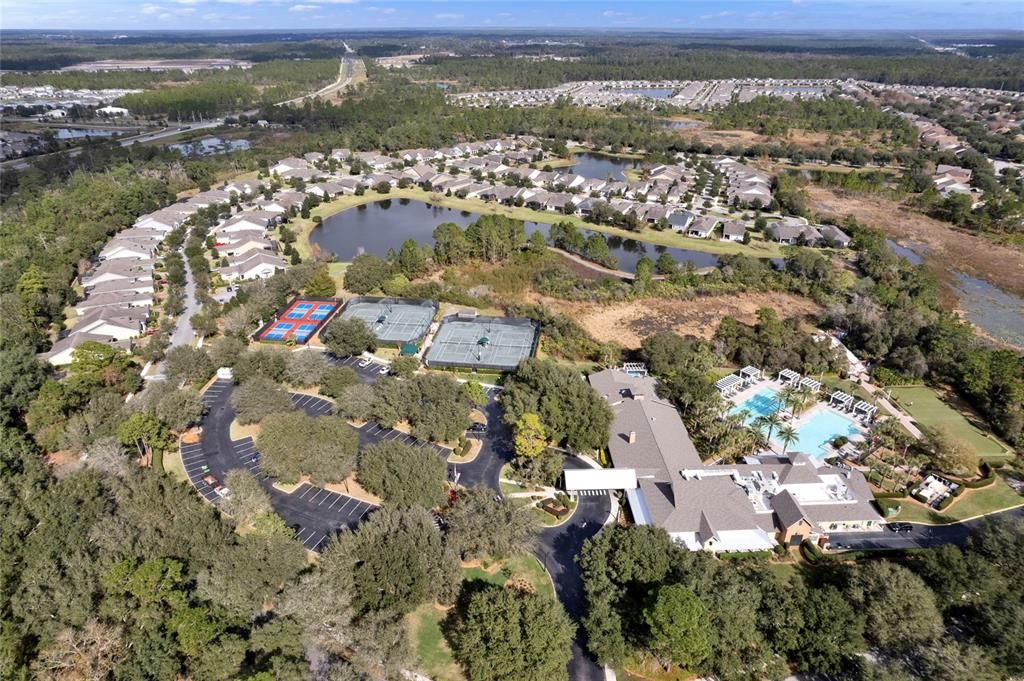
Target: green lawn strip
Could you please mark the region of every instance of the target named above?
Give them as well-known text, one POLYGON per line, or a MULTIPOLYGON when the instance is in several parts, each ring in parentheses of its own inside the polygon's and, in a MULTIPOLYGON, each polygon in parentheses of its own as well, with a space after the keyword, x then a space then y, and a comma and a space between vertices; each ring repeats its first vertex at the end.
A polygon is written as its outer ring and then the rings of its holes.
POLYGON ((719 254, 744 254, 761 258, 780 257, 782 252, 778 244, 765 241, 755 234, 755 240, 749 245, 712 239, 694 239, 672 231, 658 231, 648 228, 635 232, 613 227, 588 223, 576 216, 568 216, 546 211, 536 211, 523 207, 513 207, 477 199, 463 199, 446 196, 411 187, 403 189, 395 188, 385 195, 369 190, 361 196, 352 195, 342 196, 313 208, 308 219, 296 218, 289 223, 289 227, 299 235, 294 246, 305 259, 310 253, 309 234, 314 226, 313 218, 319 216, 324 220, 337 213, 360 205, 384 200, 409 199, 473 213, 502 215, 525 221, 549 224, 566 221, 583 228, 629 239, 660 245, 719 254))
POLYGON ((986 487, 967 490, 946 509, 940 512, 908 499, 900 500, 902 511, 889 520, 930 524, 947 524, 1024 505, 1024 498, 1008 485, 1002 476, 998 475, 993 483, 986 487))
POLYGON ((188 482, 188 477, 183 465, 179 451, 172 451, 164 454, 162 461, 164 472, 176 479, 183 482, 188 482))
POLYGON ((971 423, 964 414, 942 400, 934 390, 926 386, 900 386, 891 388, 892 395, 901 407, 908 412, 915 421, 921 425, 929 427, 944 425, 957 437, 971 444, 981 457, 1003 457, 1010 453, 1009 449, 993 436, 983 431, 971 423))

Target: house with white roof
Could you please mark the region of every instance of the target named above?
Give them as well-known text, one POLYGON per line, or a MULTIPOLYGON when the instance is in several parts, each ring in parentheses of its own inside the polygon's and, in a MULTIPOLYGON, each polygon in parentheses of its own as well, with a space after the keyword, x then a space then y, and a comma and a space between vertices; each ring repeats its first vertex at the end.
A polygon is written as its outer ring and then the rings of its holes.
POLYGON ((263 279, 271 277, 278 271, 285 269, 286 264, 283 259, 273 254, 262 252, 251 252, 243 254, 230 265, 216 270, 225 281, 230 282, 241 280, 263 279))

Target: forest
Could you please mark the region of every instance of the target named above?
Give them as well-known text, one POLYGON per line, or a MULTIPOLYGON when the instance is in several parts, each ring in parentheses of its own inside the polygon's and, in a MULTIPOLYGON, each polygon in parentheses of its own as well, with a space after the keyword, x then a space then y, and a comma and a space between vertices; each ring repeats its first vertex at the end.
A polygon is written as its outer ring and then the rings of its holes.
POLYGON ((1013 678, 1024 670, 1021 624, 1024 620, 1020 580, 1024 557, 1024 521, 1008 519, 987 523, 971 537, 963 549, 953 546, 911 552, 905 557, 872 556, 856 562, 830 563, 813 546, 802 549, 812 563, 802 571, 770 570, 764 557, 751 556, 722 560, 678 546, 659 528, 640 526, 610 528, 587 542, 579 559, 588 604, 584 622, 590 646, 600 661, 649 675, 668 670, 726 680, 780 679, 795 671, 811 671, 847 681, 908 681, 913 678, 948 681, 1013 678))

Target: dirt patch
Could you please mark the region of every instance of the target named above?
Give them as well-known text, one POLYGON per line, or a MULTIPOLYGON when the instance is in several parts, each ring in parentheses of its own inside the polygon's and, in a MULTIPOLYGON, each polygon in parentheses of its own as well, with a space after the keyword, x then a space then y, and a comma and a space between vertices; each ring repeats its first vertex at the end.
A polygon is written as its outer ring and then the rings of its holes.
POLYGON ((379 497, 366 490, 359 482, 355 473, 351 473, 346 480, 340 483, 330 483, 322 485, 324 488, 337 493, 347 495, 379 506, 383 502, 379 497))
POLYGON ((1010 292, 1024 296, 1024 251, 996 244, 986 238, 962 232, 947 223, 925 216, 894 200, 881 196, 854 193, 808 185, 809 208, 820 215, 841 217, 851 214, 861 223, 882 229, 895 239, 913 242, 924 246, 923 258, 941 275, 948 275, 953 269, 981 279, 1010 292))
POLYGON ((786 293, 746 293, 742 294, 726 294, 700 297, 690 300, 645 299, 610 305, 570 303, 553 299, 543 299, 544 304, 572 317, 599 341, 614 341, 627 348, 637 348, 644 338, 660 331, 671 331, 710 340, 723 316, 731 316, 747 324, 756 322, 756 311, 763 307, 774 308, 782 318, 801 317, 817 313, 822 308, 809 299, 786 293))

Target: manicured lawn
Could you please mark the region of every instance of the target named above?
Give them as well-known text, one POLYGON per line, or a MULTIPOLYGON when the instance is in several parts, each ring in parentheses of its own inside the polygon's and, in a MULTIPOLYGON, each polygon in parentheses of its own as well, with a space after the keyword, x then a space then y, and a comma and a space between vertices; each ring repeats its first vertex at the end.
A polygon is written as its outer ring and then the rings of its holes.
MULTIPOLYGON (((464 681, 465 677, 457 663, 453 660, 451 652, 442 632, 442 624, 448 613, 438 609, 429 602, 420 606, 408 616, 407 625, 418 659, 417 670, 439 681, 464 681)), ((520 554, 498 564, 492 564, 485 567, 463 568, 463 581, 478 580, 503 586, 511 578, 523 579, 534 585, 538 593, 547 598, 554 598, 554 590, 550 578, 537 559, 529 554, 520 554)))
POLYGON ((934 390, 926 386, 904 386, 891 388, 892 394, 902 408, 906 410, 916 422, 924 426, 931 427, 944 425, 957 437, 971 444, 980 456, 1005 456, 1010 453, 1007 447, 991 435, 974 426, 963 414, 942 400, 934 390))
POLYGON ((176 479, 183 482, 188 482, 188 478, 181 460, 180 452, 175 449, 164 454, 162 462, 165 473, 176 479))
POLYGON ((901 512, 889 520, 935 524, 947 524, 1014 507, 1024 504, 1024 498, 1011 488, 1001 476, 997 476, 995 483, 983 488, 965 490, 964 494, 943 511, 939 512, 911 500, 901 500, 901 512))

